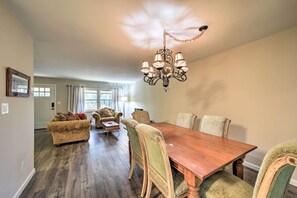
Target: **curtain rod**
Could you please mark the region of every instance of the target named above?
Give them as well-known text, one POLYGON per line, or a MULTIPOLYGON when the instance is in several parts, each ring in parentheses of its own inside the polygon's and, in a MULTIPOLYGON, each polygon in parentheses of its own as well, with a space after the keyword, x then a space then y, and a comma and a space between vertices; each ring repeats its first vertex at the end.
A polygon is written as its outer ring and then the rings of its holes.
POLYGON ((105 85, 101 86, 103 85, 99 86, 95 86, 81 85, 71 85, 67 84, 66 86, 76 86, 90 88, 109 88, 113 89, 118 88, 122 88, 125 86, 119 86, 107 85, 103 86, 105 85))

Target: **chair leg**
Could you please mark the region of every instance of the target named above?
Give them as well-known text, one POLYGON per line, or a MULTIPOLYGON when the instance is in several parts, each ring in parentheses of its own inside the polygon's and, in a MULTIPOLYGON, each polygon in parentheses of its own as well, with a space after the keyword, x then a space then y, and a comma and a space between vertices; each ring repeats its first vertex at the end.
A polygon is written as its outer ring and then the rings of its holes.
POLYGON ((130 169, 128 179, 130 180, 132 176, 134 168, 135 163, 133 157, 131 159, 130 169))
POLYGON ((147 176, 147 172, 144 167, 143 173, 144 171, 143 177, 143 181, 141 193, 141 197, 145 197, 144 196, 146 190, 147 184, 147 179, 148 181, 147 176))
POLYGON ((150 178, 148 180, 147 190, 145 191, 147 191, 146 194, 146 198, 149 198, 151 193, 152 187, 152 182, 150 178))

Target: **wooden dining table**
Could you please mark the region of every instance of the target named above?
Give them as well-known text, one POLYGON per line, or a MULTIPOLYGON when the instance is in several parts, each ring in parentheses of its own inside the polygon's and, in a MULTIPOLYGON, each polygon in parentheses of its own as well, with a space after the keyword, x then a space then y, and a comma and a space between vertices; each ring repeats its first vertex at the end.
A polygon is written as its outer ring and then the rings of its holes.
POLYGON ((188 198, 199 197, 199 186, 207 177, 224 168, 227 164, 233 163, 233 173, 243 179, 243 159, 247 153, 257 148, 258 147, 252 145, 228 139, 181 127, 167 123, 155 123, 150 125, 160 130, 164 137, 167 147, 168 154, 172 165, 179 171, 184 174, 184 178, 188 185, 188 198))

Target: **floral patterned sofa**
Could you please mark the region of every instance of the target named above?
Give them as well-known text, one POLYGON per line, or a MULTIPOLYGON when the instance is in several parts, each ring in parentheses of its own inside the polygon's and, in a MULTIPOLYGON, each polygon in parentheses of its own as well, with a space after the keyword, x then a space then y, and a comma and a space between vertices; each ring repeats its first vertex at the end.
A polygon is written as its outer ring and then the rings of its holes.
POLYGON ((99 110, 95 110, 97 111, 92 112, 92 116, 95 120, 95 124, 96 128, 101 128, 103 127, 102 122, 109 121, 114 121, 118 123, 120 123, 120 116, 124 115, 122 113, 122 112, 117 111, 110 108, 109 108, 106 107, 99 110))
POLYGON ((77 116, 70 112, 66 114, 58 113, 53 120, 49 123, 48 124, 47 128, 49 132, 51 132, 53 140, 53 145, 57 145, 65 143, 80 141, 85 141, 89 140, 90 136, 90 121, 85 119, 86 120, 82 120, 77 116))

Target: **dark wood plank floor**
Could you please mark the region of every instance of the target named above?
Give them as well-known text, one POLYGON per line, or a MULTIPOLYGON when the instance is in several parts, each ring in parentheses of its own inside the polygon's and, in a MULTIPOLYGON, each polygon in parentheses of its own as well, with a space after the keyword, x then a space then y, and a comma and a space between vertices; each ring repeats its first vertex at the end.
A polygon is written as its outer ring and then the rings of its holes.
MULTIPOLYGON (((63 146, 53 146, 52 141, 51 134, 47 132, 41 132, 35 133, 35 164, 36 172, 32 179, 24 190, 20 197, 77 197, 82 198, 86 197, 90 198, 95 197, 109 198, 126 197, 139 197, 141 188, 142 176, 142 170, 136 167, 132 179, 128 180, 129 165, 128 152, 128 140, 126 131, 121 127, 119 138, 117 133, 110 134, 107 142, 107 135, 101 130, 92 128, 90 141, 86 142, 80 142, 62 145, 63 146)), ((257 172, 245 167, 244 172, 246 181, 253 185, 256 178, 257 172)), ((297 197, 297 187, 290 186, 287 194, 287 198, 297 197)), ((157 189, 153 187, 152 197, 157 198, 163 197, 157 189)))

